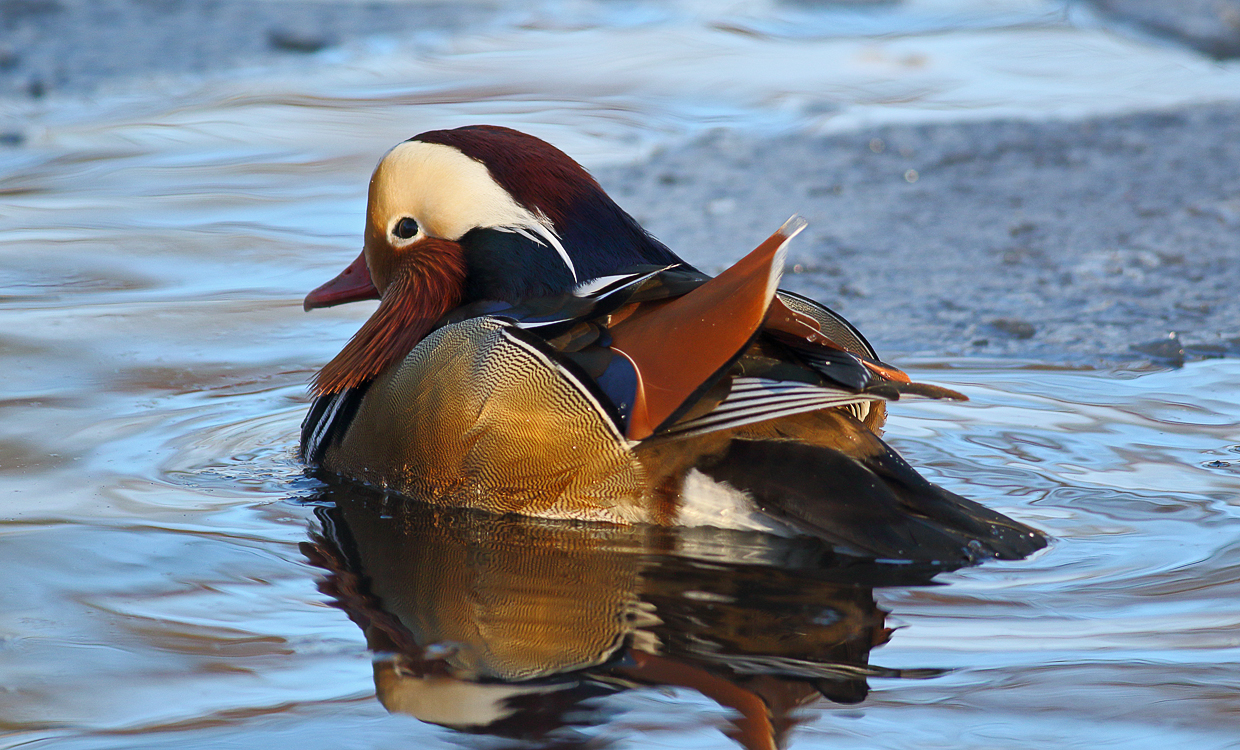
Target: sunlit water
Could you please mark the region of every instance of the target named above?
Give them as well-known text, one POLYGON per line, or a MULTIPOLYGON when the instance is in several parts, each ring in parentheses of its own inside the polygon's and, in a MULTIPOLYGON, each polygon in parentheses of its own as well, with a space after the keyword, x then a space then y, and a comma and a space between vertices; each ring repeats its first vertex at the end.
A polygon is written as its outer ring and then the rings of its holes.
MULTIPOLYGON (((635 157, 651 146, 722 124, 767 132, 916 117, 1071 114, 1240 95, 1239 69, 1064 22, 1057 5, 925 2, 871 12, 792 5, 699 17, 692 2, 654 9, 568 4, 508 21, 470 38, 424 37, 413 50, 391 40, 324 54, 307 70, 249 71, 238 77, 131 87, 87 100, 0 104, 29 140, 0 154, 0 497, 0 746, 76 748, 217 747, 248 748, 450 747, 487 741, 383 709, 366 637, 330 598, 329 538, 320 483, 305 477, 293 454, 308 381, 370 310, 302 314, 299 299, 356 254, 368 170, 386 147, 423 129, 483 120, 528 128, 596 164, 635 157)), ((1172 371, 1124 372, 1055 369, 1011 361, 926 361, 907 363, 915 377, 965 391, 971 404, 900 404, 888 424, 888 438, 933 480, 1051 533, 1056 541, 1032 559, 940 575, 937 587, 870 581, 893 636, 870 654, 869 696, 853 705, 798 695, 788 730, 792 747, 1235 747, 1240 703, 1240 551, 1240 362, 1215 359, 1172 371)), ((694 689, 641 685, 592 697, 574 733, 619 747, 721 747, 737 732, 736 713, 694 689)), ((690 563, 708 558, 736 577, 726 539, 608 540, 625 573, 625 597, 689 622, 722 601, 690 563)), ((823 593, 823 612, 852 612, 823 593)))

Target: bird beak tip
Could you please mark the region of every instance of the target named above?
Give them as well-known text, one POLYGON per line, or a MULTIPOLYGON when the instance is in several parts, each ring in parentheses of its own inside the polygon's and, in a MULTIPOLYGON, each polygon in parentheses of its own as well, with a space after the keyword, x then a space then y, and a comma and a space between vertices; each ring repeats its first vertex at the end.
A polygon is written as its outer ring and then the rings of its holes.
POLYGON ((350 302, 380 298, 380 294, 373 284, 363 251, 348 267, 333 279, 311 291, 303 300, 303 310, 307 312, 316 308, 329 307, 350 302))

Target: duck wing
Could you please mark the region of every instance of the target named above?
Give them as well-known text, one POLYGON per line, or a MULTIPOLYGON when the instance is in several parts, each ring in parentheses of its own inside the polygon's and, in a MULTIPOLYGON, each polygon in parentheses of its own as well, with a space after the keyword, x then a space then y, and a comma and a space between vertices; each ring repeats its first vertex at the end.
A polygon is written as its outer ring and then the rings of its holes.
POLYGON ((635 441, 656 437, 688 437, 818 409, 853 405, 863 414, 870 402, 900 399, 901 395, 964 400, 964 396, 946 389, 910 382, 906 374, 878 360, 871 346, 842 316, 804 297, 777 290, 789 241, 805 227, 804 219, 795 216, 743 259, 714 279, 684 265, 631 267, 622 273, 585 281, 570 295, 527 300, 517 303, 481 302, 462 307, 445 317, 440 326, 480 316, 499 318, 545 342, 551 352, 602 396, 601 401, 627 439, 635 441))
POLYGON ((629 439, 642 440, 673 423, 741 357, 764 323, 781 278, 788 242, 807 225, 803 218, 793 217, 748 255, 716 277, 681 296, 656 303, 645 303, 610 329, 611 347, 631 362, 637 374, 637 390, 627 432, 629 439))
POLYGON ((778 290, 777 299, 793 312, 805 316, 817 324, 820 331, 847 351, 877 360, 876 351, 860 331, 842 316, 817 301, 786 290, 778 290))

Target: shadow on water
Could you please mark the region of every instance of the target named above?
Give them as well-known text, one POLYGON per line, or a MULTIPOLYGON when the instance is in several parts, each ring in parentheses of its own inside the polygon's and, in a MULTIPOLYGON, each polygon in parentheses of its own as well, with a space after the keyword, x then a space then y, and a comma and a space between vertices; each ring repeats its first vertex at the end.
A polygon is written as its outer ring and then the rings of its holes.
POLYGON ((869 677, 924 678, 943 674, 937 669, 890 670, 870 663, 870 650, 887 642, 893 632, 874 597, 874 588, 925 585, 942 568, 851 562, 836 557, 819 540, 707 528, 626 527, 495 515, 427 505, 356 487, 334 486, 312 497, 322 529, 301 547, 313 564, 327 571, 318 585, 362 630, 372 653, 376 694, 387 710, 467 733, 498 736, 523 747, 580 747, 584 728, 608 723, 617 713, 603 697, 644 687, 692 689, 731 713, 722 731, 745 749, 784 747, 789 730, 798 724, 797 709, 821 698, 850 705, 866 699, 869 677))

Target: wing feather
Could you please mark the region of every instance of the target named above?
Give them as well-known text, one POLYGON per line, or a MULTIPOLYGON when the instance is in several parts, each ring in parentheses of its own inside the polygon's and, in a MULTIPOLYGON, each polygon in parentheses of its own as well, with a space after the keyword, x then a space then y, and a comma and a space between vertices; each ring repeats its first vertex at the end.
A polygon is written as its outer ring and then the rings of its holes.
POLYGON ((772 419, 829 408, 886 399, 880 395, 835 390, 804 383, 744 377, 733 379, 731 391, 713 410, 701 416, 680 422, 660 432, 660 436, 684 438, 735 428, 772 419))

